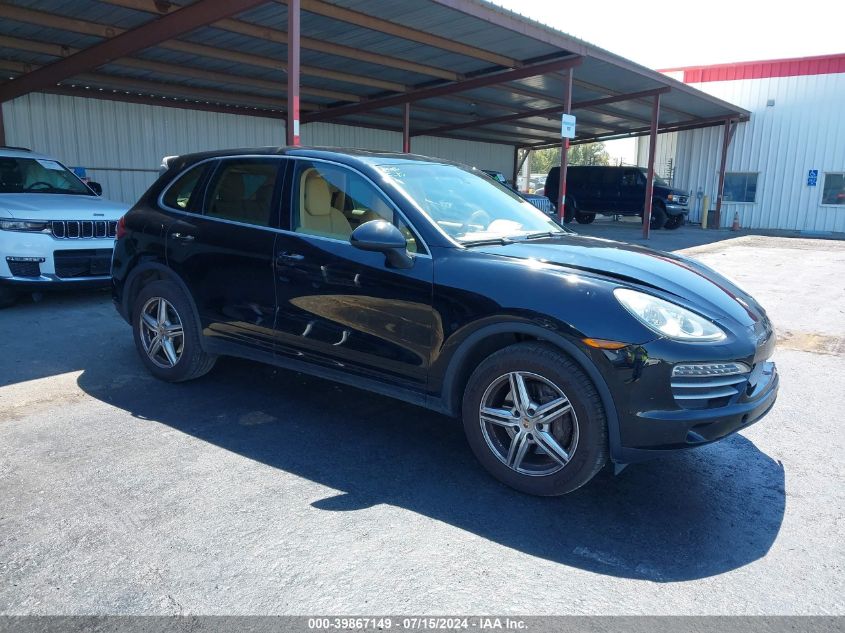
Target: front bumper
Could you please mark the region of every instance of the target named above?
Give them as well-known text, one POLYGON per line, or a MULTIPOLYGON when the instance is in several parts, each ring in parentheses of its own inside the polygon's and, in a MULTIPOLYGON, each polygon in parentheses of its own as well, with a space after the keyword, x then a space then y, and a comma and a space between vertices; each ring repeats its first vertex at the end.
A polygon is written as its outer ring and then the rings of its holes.
POLYGON ((110 266, 115 238, 94 238, 60 239, 50 234, 0 231, 0 284, 24 291, 39 291, 52 288, 107 287, 110 282, 110 266))
POLYGON ((615 460, 624 463, 641 461, 672 450, 692 448, 715 442, 751 425, 764 417, 776 403, 779 387, 779 376, 774 362, 766 362, 767 379, 749 392, 743 392, 725 406, 709 409, 643 411, 638 413, 633 420, 629 420, 623 432, 623 444, 615 460))
POLYGON ((673 215, 688 214, 689 210, 688 206, 678 205, 680 204, 665 203, 665 209, 668 215, 673 215))

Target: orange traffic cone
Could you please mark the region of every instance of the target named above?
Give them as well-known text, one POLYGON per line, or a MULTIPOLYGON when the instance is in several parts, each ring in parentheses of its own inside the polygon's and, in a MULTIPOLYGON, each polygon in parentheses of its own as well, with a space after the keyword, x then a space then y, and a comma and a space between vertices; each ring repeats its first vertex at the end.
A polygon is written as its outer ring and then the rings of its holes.
POLYGON ((739 212, 735 212, 731 228, 732 231, 737 231, 741 228, 740 225, 738 213, 739 212))

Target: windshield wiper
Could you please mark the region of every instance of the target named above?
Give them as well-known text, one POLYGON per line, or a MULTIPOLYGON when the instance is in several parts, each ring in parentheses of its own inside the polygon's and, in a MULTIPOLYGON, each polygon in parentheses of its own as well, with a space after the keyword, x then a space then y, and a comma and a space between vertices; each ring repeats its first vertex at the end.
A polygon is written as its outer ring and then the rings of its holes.
POLYGON ((514 243, 513 239, 506 237, 501 237, 499 238, 491 238, 467 241, 460 241, 461 245, 467 247, 490 245, 506 245, 514 243))
POLYGON ((562 235, 566 235, 566 231, 547 231, 541 232, 533 233, 518 237, 520 241, 543 238, 550 237, 558 237, 562 235))

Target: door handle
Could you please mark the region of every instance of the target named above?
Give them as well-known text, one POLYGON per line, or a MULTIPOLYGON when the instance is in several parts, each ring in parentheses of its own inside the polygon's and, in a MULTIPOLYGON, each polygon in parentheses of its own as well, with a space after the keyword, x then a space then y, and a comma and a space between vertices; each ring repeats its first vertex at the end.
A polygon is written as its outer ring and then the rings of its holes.
POLYGON ((281 252, 277 254, 276 259, 277 263, 282 264, 289 264, 303 261, 305 258, 305 256, 297 253, 281 252))
POLYGON ((192 235, 188 234, 183 234, 178 232, 170 233, 170 237, 176 240, 187 242, 191 242, 196 238, 192 235))

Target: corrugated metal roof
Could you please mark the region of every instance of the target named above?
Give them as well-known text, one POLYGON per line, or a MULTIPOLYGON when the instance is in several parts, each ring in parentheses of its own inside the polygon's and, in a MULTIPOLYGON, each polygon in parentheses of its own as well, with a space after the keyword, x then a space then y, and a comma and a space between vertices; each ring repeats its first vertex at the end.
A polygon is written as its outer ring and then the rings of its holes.
MULTIPOLYGON (((747 117, 747 112, 635 63, 482 0, 302 0, 302 111, 333 117, 332 108, 436 85, 449 85, 449 77, 481 76, 509 68, 577 54, 584 58, 574 72, 572 99, 579 121, 577 141, 642 133, 651 117, 651 98, 580 107, 586 101, 670 87, 661 99, 661 126, 708 124, 727 118, 747 117)), ((116 96, 130 91, 134 97, 178 97, 226 106, 250 105, 278 114, 278 102, 285 102, 287 6, 269 1, 230 19, 204 26, 171 41, 158 42, 125 60, 114 60, 80 77, 68 77, 59 86, 82 85, 116 96)), ((95 45, 105 37, 158 19, 162 5, 134 0, 11 0, 0 8, 0 68, 4 75, 20 74, 13 65, 43 66, 69 54, 55 45, 75 50, 95 45)), ((559 113, 546 113, 510 121, 480 122, 562 105, 565 77, 559 71, 419 100, 412 105, 412 131, 419 134, 445 126, 467 126, 447 131, 449 136, 525 146, 559 142, 559 113)), ((391 129, 401 128, 402 109, 395 106, 336 117, 332 122, 376 126, 391 129)), ((178 0, 172 7, 186 6, 192 2, 178 0)))

